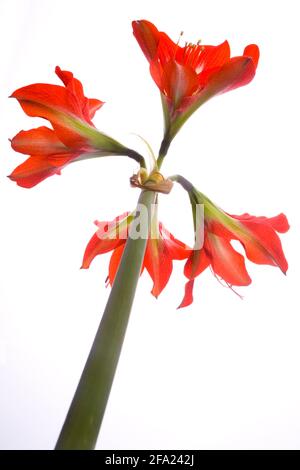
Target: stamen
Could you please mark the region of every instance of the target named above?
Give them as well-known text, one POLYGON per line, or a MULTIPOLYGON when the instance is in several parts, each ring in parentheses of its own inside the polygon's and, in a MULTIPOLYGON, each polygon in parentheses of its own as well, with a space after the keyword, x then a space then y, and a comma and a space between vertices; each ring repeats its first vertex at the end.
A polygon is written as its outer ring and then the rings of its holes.
POLYGON ((191 50, 190 43, 186 42, 185 43, 184 49, 183 60, 184 64, 186 64, 190 61, 189 60, 191 52, 191 50))
POLYGON ((182 30, 179 35, 179 36, 178 40, 176 44, 177 44, 178 47, 180 40, 184 33, 182 30))
POLYGON ((230 284, 226 281, 220 277, 216 274, 215 274, 210 265, 210 269, 212 273, 217 280, 223 287, 228 288, 242 300, 243 300, 243 296, 237 292, 237 291, 233 289, 232 285, 230 284))
POLYGON ((179 46, 180 48, 179 44, 182 37, 184 33, 182 30, 179 35, 178 42, 177 40, 176 47, 174 52, 174 56, 173 58, 175 59, 178 48, 179 46))
POLYGON ((204 46, 200 46, 199 41, 198 41, 197 45, 194 46, 195 48, 193 52, 194 52, 193 57, 191 61, 191 65, 194 69, 198 69, 197 68, 199 61, 200 57, 202 53, 205 48, 204 46))

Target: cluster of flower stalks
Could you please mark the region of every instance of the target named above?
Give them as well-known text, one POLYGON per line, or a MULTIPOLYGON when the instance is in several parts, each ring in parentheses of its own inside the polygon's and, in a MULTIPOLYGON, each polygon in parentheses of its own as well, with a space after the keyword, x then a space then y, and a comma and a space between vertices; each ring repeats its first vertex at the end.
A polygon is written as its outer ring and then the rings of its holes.
MULTIPOLYGON (((216 46, 188 43, 182 44, 182 36, 176 43, 147 20, 133 21, 133 33, 148 62, 151 76, 160 92, 164 121, 164 133, 158 155, 152 152, 152 162, 146 166, 145 157, 98 130, 91 120, 103 104, 101 100, 86 98, 81 82, 70 72, 56 67, 55 71, 64 86, 38 83, 20 88, 12 94, 27 115, 45 119, 50 125, 19 132, 11 141, 12 149, 29 157, 10 174, 10 179, 25 188, 31 188, 51 176, 60 174, 62 169, 72 162, 105 156, 124 156, 135 160, 140 167, 130 181, 131 186, 141 189, 140 204, 155 207, 146 219, 147 232, 144 245, 137 245, 134 252, 138 253, 138 277, 145 268, 153 280, 152 294, 157 297, 167 285, 172 272, 173 260, 182 260, 185 279, 180 307, 185 307, 193 303, 193 289, 196 278, 209 267, 215 277, 229 287, 250 285, 251 279, 246 269, 244 253, 247 259, 254 263, 276 266, 285 274, 288 267, 277 232, 284 233, 290 228, 284 213, 273 217, 255 216, 246 213, 235 215, 226 212, 213 202, 182 175, 162 176, 161 167, 173 139, 191 115, 208 100, 215 96, 246 85, 254 78, 259 58, 259 48, 254 44, 248 45, 241 56, 231 57, 228 41, 216 46), (191 207, 195 244, 191 248, 170 234, 158 217, 157 209, 159 193, 169 194, 174 184, 180 184, 191 207), (232 245, 232 241, 238 241, 242 248, 239 252, 232 245)), ((136 287, 130 285, 130 263, 127 255, 127 267, 124 253, 129 245, 133 228, 140 210, 119 215, 110 222, 97 222, 97 230, 88 243, 84 254, 82 267, 87 269, 97 255, 112 251, 107 278, 113 292, 118 274, 119 278, 117 289, 123 289, 122 295, 132 297, 136 287)), ((124 315, 124 305, 118 307, 124 315)), ((131 309, 130 301, 126 308, 131 309)))

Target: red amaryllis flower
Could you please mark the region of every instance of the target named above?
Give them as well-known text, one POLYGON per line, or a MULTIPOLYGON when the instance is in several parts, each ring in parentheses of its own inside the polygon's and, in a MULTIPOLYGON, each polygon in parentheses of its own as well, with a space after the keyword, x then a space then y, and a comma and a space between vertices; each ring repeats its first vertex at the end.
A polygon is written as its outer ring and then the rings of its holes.
MULTIPOLYGON (((150 235, 148 239, 142 267, 142 272, 145 267, 152 279, 153 283, 153 287, 151 292, 156 298, 160 294, 167 284, 171 275, 173 267, 173 260, 180 260, 187 259, 192 250, 168 232, 161 222, 156 222, 155 217, 151 223, 150 235)), ((83 259, 82 268, 87 269, 96 256, 110 251, 113 251, 110 261, 108 279, 109 285, 113 284, 128 236, 128 228, 133 219, 132 214, 126 213, 114 219, 112 222, 95 222, 99 228, 97 232, 93 235, 86 248, 83 259)))
POLYGON ((178 43, 174 43, 165 33, 161 32, 151 23, 145 20, 133 21, 133 32, 143 52, 150 64, 150 72, 162 95, 167 132, 171 139, 190 115, 202 104, 214 95, 226 92, 249 83, 254 77, 259 57, 259 49, 255 44, 247 45, 242 56, 230 58, 230 48, 227 41, 217 46, 187 43, 182 48, 178 43))
POLYGON ((289 226, 286 215, 280 214, 272 218, 262 217, 257 217, 247 214, 239 215, 230 215, 222 211, 203 195, 198 193, 200 203, 204 203, 204 242, 202 248, 193 250, 185 266, 184 272, 188 280, 185 289, 185 294, 180 307, 184 307, 191 304, 193 300, 193 291, 194 279, 209 266, 217 277, 223 279, 228 286, 245 286, 251 284, 251 279, 246 269, 244 256, 235 250, 231 244, 232 239, 240 242, 248 259, 257 264, 265 264, 279 267, 285 274, 289 266, 283 252, 281 242, 276 232, 283 233, 288 232, 289 226))
POLYGON ((100 100, 86 98, 84 94, 82 84, 69 72, 56 67, 55 72, 63 82, 64 86, 48 84, 33 84, 16 90, 11 96, 17 99, 27 115, 47 119, 51 124, 53 129, 43 126, 33 130, 19 132, 11 141, 12 147, 15 151, 30 155, 29 159, 17 167, 9 177, 20 186, 30 188, 53 174, 60 174, 60 170, 69 163, 75 160, 114 154, 126 154, 124 147, 113 139, 96 130, 92 120, 96 111, 104 104, 100 100))

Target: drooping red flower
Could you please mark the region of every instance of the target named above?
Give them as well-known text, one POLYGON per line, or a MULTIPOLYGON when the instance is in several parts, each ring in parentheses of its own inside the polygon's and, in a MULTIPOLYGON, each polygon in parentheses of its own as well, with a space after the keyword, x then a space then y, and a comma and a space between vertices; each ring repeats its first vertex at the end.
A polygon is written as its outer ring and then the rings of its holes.
POLYGON ((163 101, 166 125, 169 134, 172 138, 178 130, 190 115, 202 104, 214 95, 220 94, 248 84, 254 77, 259 57, 259 49, 255 44, 247 45, 242 56, 230 58, 230 48, 227 41, 217 46, 187 43, 182 48, 178 43, 174 43, 164 32, 160 32, 151 22, 144 20, 133 21, 133 32, 144 54, 149 62, 151 75, 161 92, 163 101))
MULTIPOLYGON (((187 259, 192 250, 189 247, 177 239, 165 229, 162 223, 153 221, 146 247, 142 268, 142 273, 145 267, 153 281, 153 287, 151 292, 156 298, 160 294, 167 284, 171 275, 173 267, 173 260, 180 260, 187 259)), ((112 222, 95 222, 99 228, 97 232, 93 235, 86 248, 83 259, 82 268, 87 269, 96 256, 111 251, 113 251, 110 261, 108 277, 109 285, 113 284, 128 236, 128 229, 133 218, 131 214, 126 213, 114 219, 112 222)))
POLYGON ((276 232, 283 233, 288 232, 289 226, 286 216, 282 214, 269 218, 252 216, 248 214, 239 215, 231 215, 223 212, 202 195, 202 202, 204 206, 204 227, 203 246, 192 251, 185 265, 184 273, 188 280, 185 289, 185 294, 180 307, 189 306, 193 300, 193 288, 195 278, 204 271, 207 267, 211 267, 213 273, 229 286, 245 286, 251 284, 251 279, 246 269, 244 256, 233 248, 231 241, 236 240, 240 242, 248 259, 254 263, 275 266, 279 267, 284 274, 288 270, 288 264, 284 255, 280 239, 276 232))
POLYGON ((81 82, 75 78, 71 72, 63 71, 57 66, 55 72, 62 81, 64 86, 37 83, 16 90, 11 96, 17 99, 25 113, 30 116, 43 118, 49 121, 53 128, 41 127, 27 131, 21 131, 11 141, 12 148, 16 151, 30 156, 27 160, 16 168, 9 177, 20 186, 30 188, 53 174, 60 174, 61 169, 69 163, 75 160, 98 156, 124 153, 124 147, 113 139, 98 131, 92 122, 95 113, 104 104, 101 100, 85 98, 81 82))

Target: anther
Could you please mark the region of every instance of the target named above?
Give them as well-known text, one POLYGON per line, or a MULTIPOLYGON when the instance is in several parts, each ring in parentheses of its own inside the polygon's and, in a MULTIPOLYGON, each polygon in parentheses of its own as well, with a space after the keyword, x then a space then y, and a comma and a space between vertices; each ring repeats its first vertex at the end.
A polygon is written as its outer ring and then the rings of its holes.
POLYGON ((184 33, 182 30, 179 35, 178 42, 177 40, 177 45, 179 45, 180 40, 182 37, 184 33))

